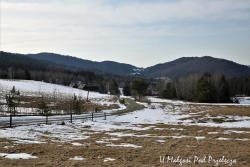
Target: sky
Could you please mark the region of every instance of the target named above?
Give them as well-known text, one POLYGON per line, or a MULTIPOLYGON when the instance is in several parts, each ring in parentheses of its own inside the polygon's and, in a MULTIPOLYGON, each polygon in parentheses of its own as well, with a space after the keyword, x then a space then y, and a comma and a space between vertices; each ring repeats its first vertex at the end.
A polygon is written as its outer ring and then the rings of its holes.
POLYGON ((96 61, 102 61, 109 60, 132 64, 141 67, 147 67, 155 64, 167 62, 182 57, 191 57, 210 56, 232 60, 241 64, 250 65, 250 0, 0 0, 0 50, 5 51, 19 53, 29 53, 50 52, 73 56, 96 61))

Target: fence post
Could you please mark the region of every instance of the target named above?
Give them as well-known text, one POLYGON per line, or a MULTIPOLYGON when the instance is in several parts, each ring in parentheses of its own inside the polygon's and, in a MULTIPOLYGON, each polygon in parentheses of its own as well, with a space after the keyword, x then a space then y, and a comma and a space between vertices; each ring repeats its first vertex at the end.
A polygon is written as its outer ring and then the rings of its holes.
POLYGON ((46 114, 46 124, 48 124, 48 114, 46 114))
POLYGON ((71 111, 70 117, 70 121, 72 124, 72 113, 71 111))
POLYGON ((104 120, 106 120, 106 113, 104 111, 104 120))
POLYGON ((92 122, 94 118, 94 116, 93 111, 92 113, 92 122))
POLYGON ((10 129, 12 126, 12 114, 10 114, 10 129))

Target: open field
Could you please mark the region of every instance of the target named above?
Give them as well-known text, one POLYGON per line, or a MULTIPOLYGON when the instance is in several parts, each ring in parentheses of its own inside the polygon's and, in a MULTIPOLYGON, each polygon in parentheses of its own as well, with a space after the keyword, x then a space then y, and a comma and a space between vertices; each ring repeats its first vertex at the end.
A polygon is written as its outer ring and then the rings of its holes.
MULTIPOLYGON (((116 115, 107 118, 109 120, 97 119, 94 121, 76 121, 72 124, 60 125, 53 124, 49 125, 41 125, 23 126, 10 129, 0 129, 1 141, 0 153, 5 153, 0 160, 0 166, 8 167, 9 166, 95 166, 180 166, 180 162, 184 166, 235 166, 246 167, 250 165, 250 119, 249 114, 250 110, 250 106, 207 105, 191 104, 193 105, 169 103, 153 103, 150 105, 144 104, 146 108, 118 116, 116 115), (35 157, 28 159, 13 159, 7 157, 13 153, 26 153, 35 157), (167 161, 167 156, 176 158, 176 162, 171 161, 167 161), (160 158, 166 156, 165 162, 160 162, 160 158), (215 161, 225 156, 222 161, 215 161)), ((20 158, 24 155, 15 155, 20 158)))
MULTIPOLYGON (((95 118, 94 121, 84 119, 76 119, 71 123, 67 121, 48 124, 39 124, 19 126, 12 128, 0 128, 0 167, 5 167, 18 166, 22 167, 31 166, 43 166, 47 167, 58 166, 76 167, 89 166, 188 166, 231 166, 248 167, 250 164, 250 105, 228 104, 210 104, 194 103, 161 99, 150 97, 151 103, 139 103, 127 97, 125 105, 120 103, 112 96, 90 92, 90 102, 84 102, 83 106, 92 104, 95 108, 99 107, 100 112, 105 112, 110 114, 105 121, 103 118, 95 118)), ((14 86, 22 93, 22 99, 18 110, 21 114, 28 108, 34 108, 34 114, 39 106, 39 102, 44 95, 48 97, 47 99, 51 110, 55 112, 61 111, 66 112, 73 95, 81 96, 83 101, 86 101, 87 92, 82 90, 34 81, 13 81, 1 80, 1 93, 7 92, 14 86)), ((3 107, 5 102, 3 96, 1 102, 3 107)), ((91 110, 85 110, 86 113, 91 110)), ((34 119, 32 116, 28 119, 34 119)))

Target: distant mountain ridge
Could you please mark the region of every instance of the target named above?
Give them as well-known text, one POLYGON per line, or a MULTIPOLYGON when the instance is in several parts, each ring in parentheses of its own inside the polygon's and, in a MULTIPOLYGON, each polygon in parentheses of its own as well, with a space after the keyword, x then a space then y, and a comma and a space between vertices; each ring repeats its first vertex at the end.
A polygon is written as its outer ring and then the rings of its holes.
POLYGON ((128 64, 115 62, 113 61, 106 61, 100 62, 88 60, 86 60, 74 57, 61 55, 52 53, 47 53, 43 52, 45 53, 32 54, 26 55, 29 57, 34 59, 52 62, 59 65, 63 65, 67 68, 78 70, 87 70, 91 71, 109 73, 119 75, 129 75, 133 73, 135 68, 136 69, 141 69, 139 68, 128 64))
POLYGON ((87 71, 112 74, 124 76, 129 76, 133 75, 154 78, 169 78, 174 79, 185 76, 191 74, 202 74, 206 72, 214 74, 223 74, 228 77, 250 76, 250 67, 236 63, 232 61, 212 57, 208 56, 200 57, 184 57, 168 62, 160 64, 145 68, 141 68, 128 64, 111 61, 106 61, 100 62, 82 59, 70 56, 66 56, 58 54, 43 52, 45 53, 31 54, 12 54, 16 56, 25 56, 31 59, 45 63, 47 62, 50 66, 54 64, 56 66, 63 67, 67 69, 75 71, 79 71, 83 70, 87 71))
POLYGON ((159 64, 149 67, 144 70, 144 74, 151 77, 158 77, 167 76, 171 78, 176 78, 195 73, 200 74, 208 72, 214 74, 223 74, 228 77, 232 77, 245 76, 250 75, 250 70, 247 66, 236 63, 235 62, 223 59, 216 58, 209 56, 206 56, 202 57, 183 57, 167 63, 159 64))

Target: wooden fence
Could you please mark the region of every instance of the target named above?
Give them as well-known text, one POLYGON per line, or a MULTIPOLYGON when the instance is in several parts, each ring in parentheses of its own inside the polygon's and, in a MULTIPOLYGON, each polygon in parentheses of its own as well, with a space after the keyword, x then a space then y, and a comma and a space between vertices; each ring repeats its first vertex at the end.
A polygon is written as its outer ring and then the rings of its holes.
POLYGON ((75 120, 81 120, 83 121, 90 120, 94 121, 95 118, 99 118, 103 117, 104 120, 106 120, 108 115, 109 116, 113 114, 109 113, 95 113, 77 114, 72 113, 70 114, 58 114, 38 115, 11 115, 1 116, 0 119, 0 127, 10 127, 22 125, 41 124, 47 124, 51 123, 68 121, 72 123, 74 119, 75 120))

